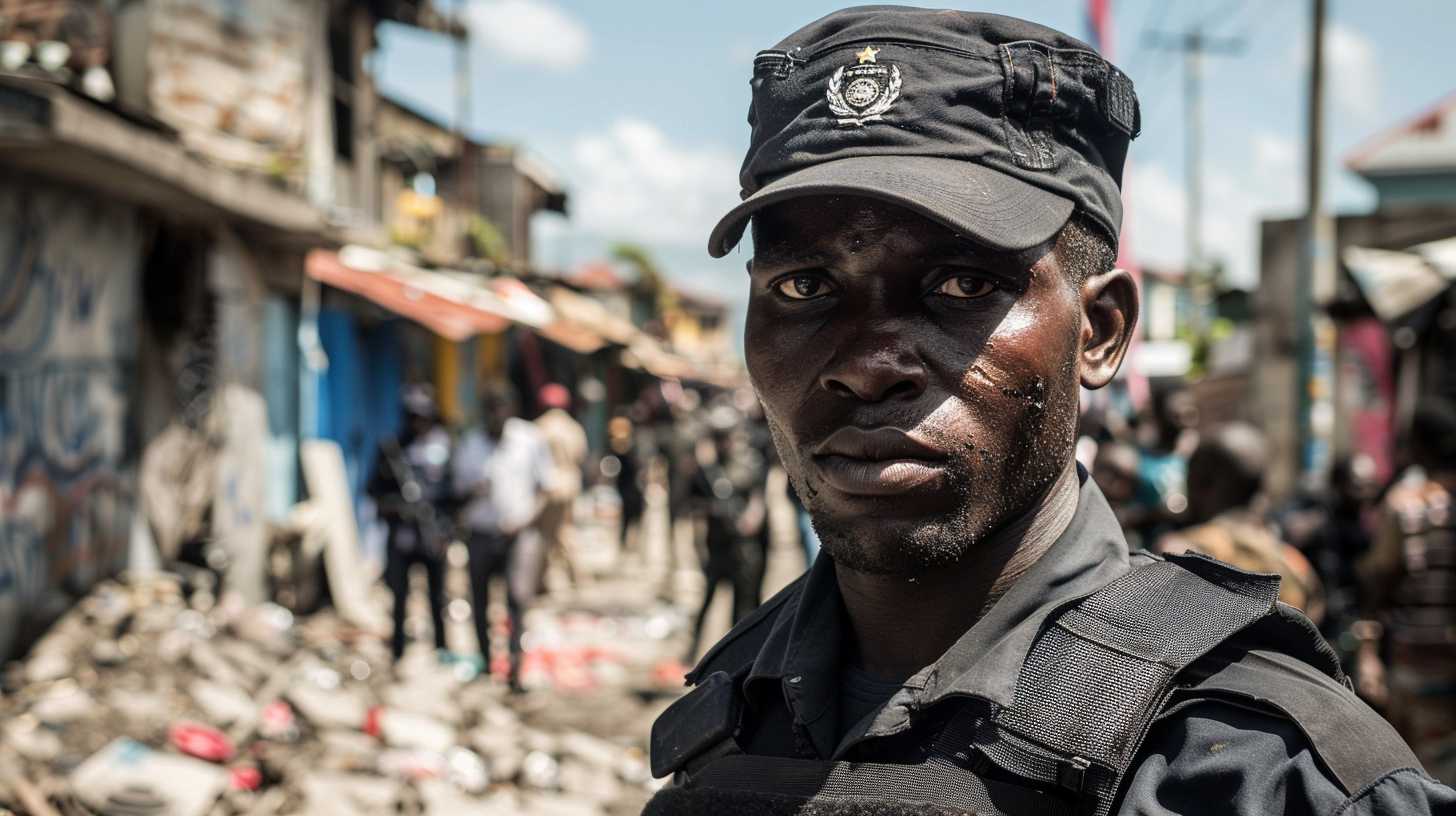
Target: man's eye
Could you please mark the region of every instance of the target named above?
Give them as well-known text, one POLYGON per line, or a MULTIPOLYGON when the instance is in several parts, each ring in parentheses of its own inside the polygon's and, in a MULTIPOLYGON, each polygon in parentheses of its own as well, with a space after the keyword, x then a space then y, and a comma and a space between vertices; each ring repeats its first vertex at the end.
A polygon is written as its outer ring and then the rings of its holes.
POLYGON ((824 281, 817 277, 808 275, 789 276, 774 284, 779 293, 792 300, 809 300, 822 296, 827 293, 828 288, 824 281))
POLYGON ((972 299, 982 297, 991 293, 997 287, 991 282, 982 278, 971 276, 958 276, 948 278, 939 285, 935 291, 939 294, 958 299, 972 299))

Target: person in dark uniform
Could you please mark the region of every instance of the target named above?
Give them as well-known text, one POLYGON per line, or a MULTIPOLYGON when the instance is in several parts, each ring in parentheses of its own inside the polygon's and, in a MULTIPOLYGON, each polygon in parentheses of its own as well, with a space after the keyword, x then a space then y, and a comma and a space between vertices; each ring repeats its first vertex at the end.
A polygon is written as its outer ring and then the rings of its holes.
POLYGON ((985 14, 875 6, 836 11, 756 56, 753 66, 750 147, 741 176, 744 198, 711 232, 710 254, 726 255, 753 221, 745 356, 784 467, 813 517, 823 550, 810 570, 722 639, 687 676, 694 689, 662 714, 651 731, 652 770, 672 782, 649 801, 645 813, 1066 814, 1420 814, 1456 812, 1456 793, 1430 778, 1397 734, 1351 692, 1332 652, 1303 615, 1277 602, 1278 576, 1247 573, 1200 555, 1133 554, 1097 486, 1073 459, 1079 387, 1101 388, 1117 373, 1137 318, 1138 296, 1129 274, 1113 267, 1121 216, 1119 185, 1128 144, 1140 127, 1137 102, 1129 78, 1072 37, 1023 20, 985 14))
POLYGON ((404 422, 399 436, 382 440, 366 491, 377 504, 379 515, 388 526, 385 581, 393 596, 393 628, 390 653, 396 661, 402 656, 406 643, 404 628, 411 568, 418 565, 425 569, 435 648, 443 658, 447 651, 443 612, 445 600, 444 588, 447 505, 450 499, 449 471, 452 439, 440 421, 433 394, 426 385, 408 387, 403 398, 404 422))
POLYGON ((694 628, 687 655, 689 661, 696 659, 707 615, 719 586, 726 583, 732 590, 732 622, 737 625, 760 605, 766 553, 761 534, 766 527, 762 486, 761 469, 733 447, 730 427, 718 426, 712 433, 712 455, 705 458, 692 478, 690 492, 707 524, 699 556, 704 578, 704 595, 694 622, 694 628))

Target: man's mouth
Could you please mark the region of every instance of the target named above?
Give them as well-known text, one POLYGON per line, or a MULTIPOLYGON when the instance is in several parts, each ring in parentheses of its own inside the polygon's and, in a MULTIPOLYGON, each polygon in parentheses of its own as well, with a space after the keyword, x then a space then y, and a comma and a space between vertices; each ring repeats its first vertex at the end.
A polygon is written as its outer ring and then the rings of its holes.
POLYGON ((872 497, 893 496, 935 486, 945 478, 947 456, 937 448, 900 429, 885 427, 868 430, 844 426, 815 448, 813 455, 814 462, 831 488, 848 495, 872 497))

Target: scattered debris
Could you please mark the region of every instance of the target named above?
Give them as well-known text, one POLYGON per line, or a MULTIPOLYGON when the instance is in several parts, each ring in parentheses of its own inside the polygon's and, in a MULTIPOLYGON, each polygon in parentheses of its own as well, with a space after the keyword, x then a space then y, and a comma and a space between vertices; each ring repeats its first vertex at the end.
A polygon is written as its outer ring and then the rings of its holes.
POLYGON ((121 738, 113 741, 78 767, 70 777, 72 790, 81 803, 94 812, 104 814, 157 814, 161 816, 199 816, 209 811, 227 785, 229 776, 225 769, 203 761, 156 751, 130 739, 121 738))
MULTIPOLYGON (((0 810, 56 816, 164 816, 310 814, 625 814, 638 812, 655 787, 646 769, 645 742, 651 720, 682 686, 659 667, 678 646, 667 637, 681 626, 671 612, 616 609, 602 613, 537 608, 529 614, 524 695, 508 695, 499 676, 481 675, 472 654, 440 654, 419 645, 393 666, 382 636, 327 609, 302 618, 273 603, 246 608, 206 578, 154 573, 101 584, 56 624, 23 661, 0 672, 0 810)), ((369 599, 382 607, 381 589, 369 599)))

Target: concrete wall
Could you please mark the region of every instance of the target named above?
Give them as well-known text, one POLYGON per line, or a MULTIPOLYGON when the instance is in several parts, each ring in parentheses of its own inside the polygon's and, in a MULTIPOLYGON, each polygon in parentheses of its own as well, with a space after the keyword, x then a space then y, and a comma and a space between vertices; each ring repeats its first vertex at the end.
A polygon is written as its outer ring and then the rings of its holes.
POLYGON ((130 40, 118 44, 118 51, 133 64, 137 48, 145 50, 145 74, 132 70, 124 73, 123 98, 136 98, 135 82, 142 81, 148 111, 179 131, 184 143, 216 162, 282 177, 301 187, 303 179, 304 126, 308 119, 310 52, 327 47, 319 38, 313 0, 146 0, 146 28, 128 27, 130 40))
POLYGON ((24 631, 65 608, 67 592, 79 590, 123 565, 134 499, 135 446, 130 443, 130 400, 137 352, 138 282, 145 225, 134 209, 39 185, 7 184, 0 188, 0 658, 10 651, 24 631))
POLYGON ((226 580, 252 604, 265 600, 264 576, 267 535, 268 416, 263 394, 265 363, 263 332, 267 296, 257 258, 235 237, 224 231, 213 247, 208 264, 209 285, 217 305, 217 390, 212 408, 213 430, 221 437, 212 520, 213 534, 232 556, 232 565, 226 580))

